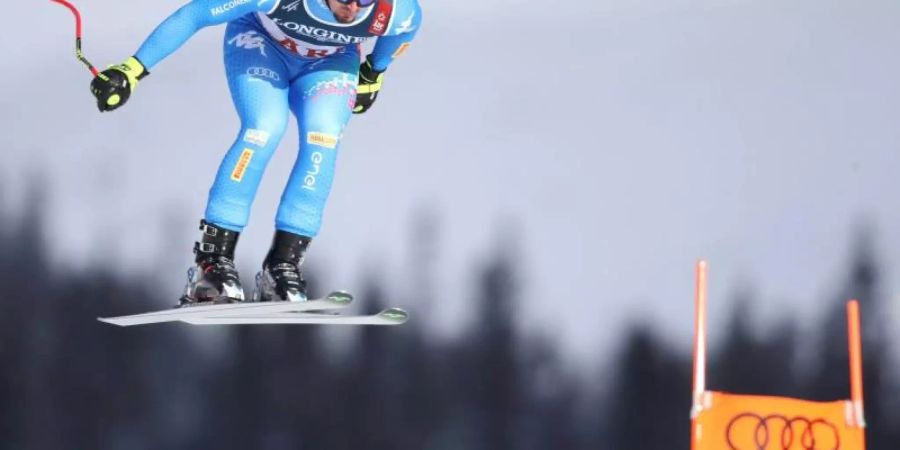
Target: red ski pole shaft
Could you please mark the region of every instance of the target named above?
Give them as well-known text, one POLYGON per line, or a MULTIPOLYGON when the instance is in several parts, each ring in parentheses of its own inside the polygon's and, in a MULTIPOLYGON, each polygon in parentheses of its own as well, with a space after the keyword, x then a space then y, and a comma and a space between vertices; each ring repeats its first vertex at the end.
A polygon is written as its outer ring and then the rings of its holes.
POLYGON ((78 10, 74 5, 65 0, 50 0, 68 8, 73 14, 75 18, 76 38, 76 56, 78 60, 85 64, 94 76, 104 77, 87 59, 84 55, 81 47, 82 33, 82 24, 80 12, 78 10))

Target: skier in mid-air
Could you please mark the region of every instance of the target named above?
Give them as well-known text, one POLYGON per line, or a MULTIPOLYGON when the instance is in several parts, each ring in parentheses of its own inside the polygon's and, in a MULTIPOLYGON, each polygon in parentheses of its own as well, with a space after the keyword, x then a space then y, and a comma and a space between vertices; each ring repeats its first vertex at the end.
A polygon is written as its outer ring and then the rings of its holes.
POLYGON ((278 207, 273 243, 258 274, 253 299, 257 301, 306 301, 306 286, 300 267, 309 243, 319 232, 323 210, 331 187, 337 153, 344 128, 352 114, 369 110, 378 95, 388 65, 406 50, 420 26, 422 15, 418 0, 192 0, 161 23, 132 57, 95 77, 90 85, 101 112, 120 108, 148 72, 203 27, 225 23, 224 60, 228 85, 242 126, 222 162, 210 192, 204 219, 200 223, 202 237, 194 246, 195 264, 189 271, 182 305, 237 302, 245 298, 234 260, 238 238, 249 219, 251 205, 266 166, 285 131, 291 111, 297 118, 300 140, 299 153, 278 207), (372 53, 362 60, 362 42, 377 38, 372 53))

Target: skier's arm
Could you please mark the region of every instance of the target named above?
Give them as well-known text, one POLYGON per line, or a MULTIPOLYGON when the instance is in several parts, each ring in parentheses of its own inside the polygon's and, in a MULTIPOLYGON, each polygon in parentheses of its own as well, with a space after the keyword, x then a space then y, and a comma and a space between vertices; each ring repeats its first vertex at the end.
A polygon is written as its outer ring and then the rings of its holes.
POLYGON ((384 78, 384 73, 393 60, 404 53, 416 35, 421 25, 422 17, 422 11, 417 0, 399 1, 401 8, 396 12, 395 22, 384 36, 378 38, 373 50, 360 67, 356 103, 353 112, 360 115, 365 112, 372 106, 380 91, 384 78))
POLYGON ((384 36, 379 37, 369 58, 373 69, 378 72, 384 72, 395 58, 399 57, 407 48, 415 37, 421 25, 422 19, 422 11, 417 0, 410 0, 406 2, 397 2, 409 5, 396 13, 395 22, 384 36))
POLYGON ((200 29, 207 26, 220 24, 257 11, 268 11, 275 8, 280 0, 194 0, 179 9, 160 24, 145 41, 135 55, 118 65, 112 66, 95 77, 91 83, 91 92, 96 97, 98 109, 102 112, 114 110, 124 105, 137 85, 139 80, 149 74, 149 69, 176 50, 200 29))
POLYGON ((259 11, 268 11, 274 8, 279 0, 194 0, 183 6, 159 25, 144 42, 135 55, 148 71, 160 61, 175 51, 200 29, 208 26, 220 24, 236 19, 244 15, 259 11))

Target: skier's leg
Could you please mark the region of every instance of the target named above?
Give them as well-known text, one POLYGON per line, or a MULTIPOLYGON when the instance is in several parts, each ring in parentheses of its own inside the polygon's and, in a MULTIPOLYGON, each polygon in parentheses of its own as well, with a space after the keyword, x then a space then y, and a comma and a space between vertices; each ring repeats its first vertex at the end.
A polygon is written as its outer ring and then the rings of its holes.
POLYGON ((227 79, 233 102, 241 121, 241 128, 220 166, 215 181, 210 190, 205 217, 208 222, 239 233, 248 222, 251 207, 266 166, 282 137, 288 121, 289 111, 288 93, 290 76, 281 55, 270 41, 261 32, 240 23, 230 23, 226 29, 224 52, 227 79), (253 46, 247 43, 256 38, 253 46))
POLYGON ((276 231, 271 248, 263 264, 263 271, 257 275, 257 298, 261 300, 293 300, 306 298, 306 287, 300 267, 309 242, 318 234, 326 201, 331 187, 340 138, 351 115, 355 98, 359 57, 354 50, 311 63, 303 73, 292 82, 290 92, 290 108, 298 118, 300 145, 299 154, 282 197, 276 218, 276 231))
POLYGON ((248 23, 236 22, 228 25, 225 34, 224 55, 226 74, 233 101, 241 122, 240 131, 221 164, 215 182, 210 190, 205 219, 201 221, 202 239, 195 246, 195 266, 188 270, 188 280, 182 303, 242 301, 244 294, 234 262, 234 253, 239 235, 248 220, 251 206, 264 170, 284 132, 288 117, 288 71, 274 45, 248 23))
POLYGON ((318 234, 324 209, 332 184, 340 142, 344 129, 352 114, 352 107, 355 100, 359 57, 354 51, 331 56, 294 81, 290 90, 290 108, 298 118, 299 134, 299 154, 281 199, 276 218, 276 229, 313 238, 318 234))

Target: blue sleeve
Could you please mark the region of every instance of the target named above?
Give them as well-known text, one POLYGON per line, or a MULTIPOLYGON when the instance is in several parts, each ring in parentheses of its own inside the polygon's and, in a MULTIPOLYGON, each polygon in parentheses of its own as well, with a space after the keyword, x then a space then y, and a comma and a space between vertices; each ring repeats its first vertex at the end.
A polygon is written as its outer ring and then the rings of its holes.
POLYGON ((238 18, 244 15, 259 11, 269 11, 275 8, 280 0, 194 0, 179 9, 159 25, 144 42, 135 55, 148 70, 176 50, 200 29, 204 27, 224 23, 238 18))
POLYGON ((422 20, 422 11, 417 0, 400 0, 389 30, 384 36, 378 38, 370 57, 374 69, 380 71, 386 70, 393 60, 404 53, 419 30, 422 20))

